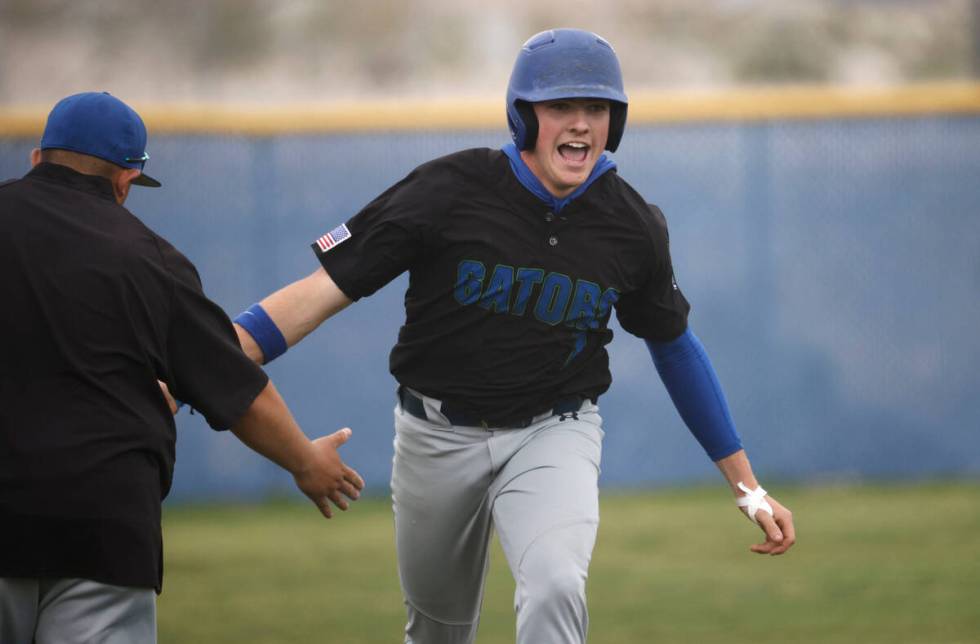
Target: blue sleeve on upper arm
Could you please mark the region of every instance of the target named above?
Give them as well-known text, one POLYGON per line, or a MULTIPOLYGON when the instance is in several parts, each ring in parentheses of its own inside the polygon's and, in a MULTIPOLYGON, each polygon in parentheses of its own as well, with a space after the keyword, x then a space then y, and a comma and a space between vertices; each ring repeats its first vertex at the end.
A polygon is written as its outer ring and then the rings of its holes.
POLYGON ((688 328, 681 336, 669 342, 661 343, 647 340, 646 343, 658 372, 677 410, 689 429, 713 461, 717 461, 742 449, 742 443, 737 433, 723 392, 713 367, 700 340, 688 328))

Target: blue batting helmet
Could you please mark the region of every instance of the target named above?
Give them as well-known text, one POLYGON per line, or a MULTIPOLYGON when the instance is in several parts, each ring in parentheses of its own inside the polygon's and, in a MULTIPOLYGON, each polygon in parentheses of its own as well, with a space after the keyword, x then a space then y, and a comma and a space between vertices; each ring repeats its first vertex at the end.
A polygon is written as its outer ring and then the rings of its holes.
POLYGON ((597 98, 610 100, 610 126, 606 149, 615 151, 621 140, 625 125, 628 101, 624 91, 620 66, 613 48, 606 40, 591 32, 575 29, 553 29, 536 34, 524 43, 515 63, 508 87, 506 109, 510 131, 517 148, 521 150, 533 149, 537 139, 538 123, 531 104, 542 101, 573 98, 597 98))

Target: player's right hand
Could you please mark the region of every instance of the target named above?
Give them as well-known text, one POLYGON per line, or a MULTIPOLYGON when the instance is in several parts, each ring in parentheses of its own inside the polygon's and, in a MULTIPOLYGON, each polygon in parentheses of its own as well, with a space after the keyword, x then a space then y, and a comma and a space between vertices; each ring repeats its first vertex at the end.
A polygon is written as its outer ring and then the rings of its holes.
POLYGON ((179 406, 176 400, 170 392, 167 384, 162 381, 158 380, 158 385, 172 415, 175 415, 179 409, 179 406))
POLYGON ((364 481, 356 471, 345 464, 339 455, 338 448, 349 440, 352 433, 351 428, 344 428, 331 434, 312 441, 312 452, 310 461, 301 471, 294 473, 294 478, 299 489, 310 498, 326 518, 332 518, 333 512, 330 503, 345 511, 350 507, 346 499, 356 500, 364 486, 364 481))

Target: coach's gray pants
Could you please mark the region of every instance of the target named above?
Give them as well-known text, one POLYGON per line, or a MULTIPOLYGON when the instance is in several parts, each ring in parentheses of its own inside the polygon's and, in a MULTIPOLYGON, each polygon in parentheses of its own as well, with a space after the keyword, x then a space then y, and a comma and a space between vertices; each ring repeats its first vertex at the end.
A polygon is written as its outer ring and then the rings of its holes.
POLYGON ((475 641, 492 529, 496 530, 516 584, 517 642, 521 644, 575 644, 586 640, 588 617, 585 598, 585 585, 598 524, 598 478, 603 431, 597 407, 587 400, 576 415, 544 415, 528 428, 496 430, 451 426, 433 401, 425 399, 429 421, 421 420, 395 407, 395 455, 391 479, 400 577, 408 612, 406 644, 463 644, 475 641))
POLYGON ((156 598, 154 590, 114 586, 83 579, 0 578, 0 644, 151 644, 156 643, 156 598))

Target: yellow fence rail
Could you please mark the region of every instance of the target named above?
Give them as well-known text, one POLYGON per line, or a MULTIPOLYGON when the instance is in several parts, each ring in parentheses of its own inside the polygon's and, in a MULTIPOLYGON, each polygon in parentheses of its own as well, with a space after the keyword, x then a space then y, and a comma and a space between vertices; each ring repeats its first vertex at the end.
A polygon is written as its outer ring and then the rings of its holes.
MULTIPOLYGON (((695 92, 636 91, 630 95, 630 124, 635 125, 666 123, 899 117, 933 114, 980 114, 980 83, 961 82, 873 88, 794 86, 695 92)), ((297 133, 329 133, 379 131, 484 129, 505 127, 503 98, 447 100, 395 99, 263 106, 239 104, 134 104, 153 134, 241 134, 258 136, 297 133)), ((23 106, 0 106, 0 137, 39 137, 49 106, 27 105, 23 106)))

